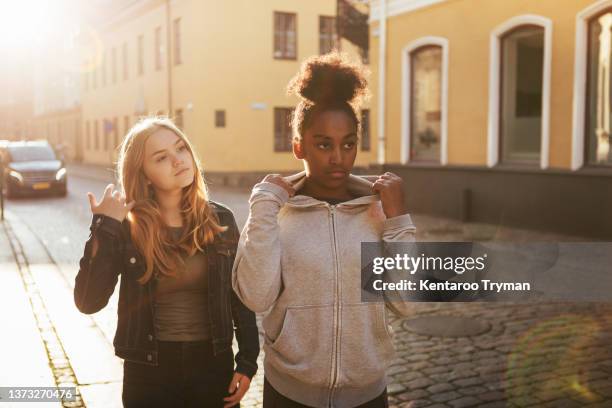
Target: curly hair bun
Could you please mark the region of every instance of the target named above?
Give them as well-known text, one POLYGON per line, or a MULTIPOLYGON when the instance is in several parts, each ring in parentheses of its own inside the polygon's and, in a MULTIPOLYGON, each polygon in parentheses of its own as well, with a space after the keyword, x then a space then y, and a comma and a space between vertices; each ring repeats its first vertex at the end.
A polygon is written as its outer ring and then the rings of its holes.
POLYGON ((336 52, 324 55, 311 57, 303 63, 300 71, 290 82, 288 86, 288 93, 297 95, 315 104, 322 104, 344 102, 351 104, 360 100, 366 94, 367 84, 363 68, 348 61, 347 57, 336 52))

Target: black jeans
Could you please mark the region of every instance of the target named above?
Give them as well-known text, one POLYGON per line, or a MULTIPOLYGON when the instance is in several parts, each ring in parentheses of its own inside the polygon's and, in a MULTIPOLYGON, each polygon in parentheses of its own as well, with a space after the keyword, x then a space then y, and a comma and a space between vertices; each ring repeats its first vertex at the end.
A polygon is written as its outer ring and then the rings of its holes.
MULTIPOLYGON (((264 377, 264 386, 263 407, 266 408, 310 408, 309 407, 294 401, 284 396, 274 389, 270 383, 264 377)), ((374 399, 354 408, 388 408, 387 388, 386 387, 382 394, 374 399)))
POLYGON ((223 399, 229 395, 227 391, 234 371, 233 353, 231 349, 216 356, 213 355, 212 341, 184 342, 169 342, 159 341, 159 366, 153 366, 127 361, 124 364, 123 393, 121 397, 125 408, 178 407, 204 407, 209 408, 223 407, 223 399))

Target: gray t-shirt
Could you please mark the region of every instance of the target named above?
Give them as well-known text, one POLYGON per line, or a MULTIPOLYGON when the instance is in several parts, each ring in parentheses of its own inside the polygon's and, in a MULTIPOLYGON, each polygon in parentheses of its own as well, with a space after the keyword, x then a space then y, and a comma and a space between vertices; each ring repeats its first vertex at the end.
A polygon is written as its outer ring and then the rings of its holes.
MULTIPOLYGON (((196 254, 185 259, 185 266, 179 270, 176 277, 161 276, 157 281, 155 297, 155 327, 158 339, 164 341, 196 341, 209 339, 211 335, 211 329, 208 317, 208 281, 206 257, 203 253, 197 252, 196 254)), ((184 227, 169 227, 170 232, 174 239, 179 240, 184 227)))

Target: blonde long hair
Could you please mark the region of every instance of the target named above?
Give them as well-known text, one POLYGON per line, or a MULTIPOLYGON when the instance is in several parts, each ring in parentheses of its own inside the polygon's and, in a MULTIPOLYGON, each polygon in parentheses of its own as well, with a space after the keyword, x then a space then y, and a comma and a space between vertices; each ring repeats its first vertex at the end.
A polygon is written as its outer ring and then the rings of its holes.
POLYGON ((117 171, 123 193, 128 203, 133 200, 137 203, 128 215, 131 239, 146 261, 146 269, 144 275, 138 279, 139 283, 144 284, 149 281, 155 269, 162 275, 175 276, 179 267, 184 263, 182 255, 190 256, 214 240, 215 235, 228 229, 220 225, 217 217, 209 202, 207 187, 202 175, 202 166, 185 134, 167 117, 154 116, 143 118, 131 128, 121 144, 117 166, 117 171), (153 187, 148 184, 143 169, 145 145, 149 137, 161 128, 169 129, 184 141, 194 162, 194 180, 192 184, 184 188, 180 205, 181 214, 185 231, 178 241, 173 241, 165 229, 158 202, 155 198, 153 187))

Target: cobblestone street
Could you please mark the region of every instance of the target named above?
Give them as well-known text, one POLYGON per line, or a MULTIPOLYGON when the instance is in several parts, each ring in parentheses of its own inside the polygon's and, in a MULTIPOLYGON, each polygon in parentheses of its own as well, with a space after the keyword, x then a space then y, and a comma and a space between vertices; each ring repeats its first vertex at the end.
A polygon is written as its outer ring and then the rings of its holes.
POLYGON ((397 319, 392 323, 396 333, 395 342, 398 356, 389 373, 394 381, 389 388, 392 405, 403 407, 517 407, 534 406, 551 407, 612 406, 612 306, 605 304, 574 304, 562 303, 534 305, 492 304, 447 304, 422 304, 415 306, 415 316, 437 319, 441 316, 462 317, 488 323, 491 330, 475 337, 438 337, 415 334, 408 329, 408 321, 397 319))

